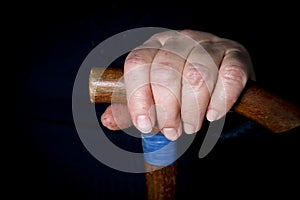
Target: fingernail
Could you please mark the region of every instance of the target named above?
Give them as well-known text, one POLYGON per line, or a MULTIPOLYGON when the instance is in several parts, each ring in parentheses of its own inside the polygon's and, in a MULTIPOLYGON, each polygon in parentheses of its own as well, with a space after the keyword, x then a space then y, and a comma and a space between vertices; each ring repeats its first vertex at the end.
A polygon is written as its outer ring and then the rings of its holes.
POLYGON ((187 134, 191 134, 195 132, 195 130, 194 126, 188 123, 184 123, 184 129, 187 134))
POLYGON ((152 125, 149 117, 145 115, 139 115, 137 118, 137 127, 140 131, 144 133, 148 133, 151 132, 152 128, 152 125))
POLYGON ((170 140, 175 140, 179 137, 178 136, 177 132, 175 128, 163 128, 162 131, 165 136, 170 140))
POLYGON ((219 115, 219 113, 213 109, 209 109, 211 110, 208 110, 207 116, 207 120, 211 122, 217 120, 219 115))

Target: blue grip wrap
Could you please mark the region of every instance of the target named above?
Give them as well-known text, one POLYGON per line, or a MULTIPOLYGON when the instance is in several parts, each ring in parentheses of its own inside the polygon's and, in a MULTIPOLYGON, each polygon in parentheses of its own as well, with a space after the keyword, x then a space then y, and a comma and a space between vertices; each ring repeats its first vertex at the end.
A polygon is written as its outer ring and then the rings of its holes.
POLYGON ((167 139, 162 133, 142 133, 142 142, 144 154, 144 158, 147 163, 157 166, 167 166, 174 163, 176 161, 177 157, 177 148, 176 141, 172 141, 167 139))

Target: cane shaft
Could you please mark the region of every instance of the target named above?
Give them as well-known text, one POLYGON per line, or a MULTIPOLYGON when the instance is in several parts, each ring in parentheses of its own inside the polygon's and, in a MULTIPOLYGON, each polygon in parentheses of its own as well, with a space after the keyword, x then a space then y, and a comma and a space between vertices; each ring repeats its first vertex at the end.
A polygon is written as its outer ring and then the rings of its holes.
POLYGON ((160 167, 152 165, 146 162, 145 161, 145 166, 147 171, 150 171, 145 174, 146 181, 147 199, 148 200, 174 200, 176 195, 176 191, 177 173, 178 173, 177 168, 177 163, 164 167, 160 167))

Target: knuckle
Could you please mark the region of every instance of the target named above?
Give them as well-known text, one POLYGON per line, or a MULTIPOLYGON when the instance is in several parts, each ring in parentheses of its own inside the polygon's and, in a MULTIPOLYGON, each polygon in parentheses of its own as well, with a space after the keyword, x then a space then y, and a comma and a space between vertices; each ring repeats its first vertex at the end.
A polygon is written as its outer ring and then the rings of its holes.
POLYGON ((179 31, 179 32, 187 35, 193 33, 193 30, 189 29, 183 29, 179 31))
POLYGON ((130 66, 128 67, 139 65, 145 65, 150 63, 150 61, 149 63, 145 57, 140 55, 137 53, 132 53, 126 58, 125 63, 125 65, 130 66))
POLYGON ((180 30, 179 32, 184 35, 190 37, 194 36, 195 35, 195 31, 188 29, 182 29, 184 30, 180 30))
POLYGON ((220 74, 223 79, 224 80, 230 82, 237 82, 241 83, 246 81, 247 77, 245 72, 242 68, 242 67, 235 65, 225 66, 220 72, 220 74))
POLYGON ((200 86, 209 79, 210 76, 211 78, 211 71, 206 67, 200 64, 188 64, 184 72, 184 79, 192 86, 200 86))

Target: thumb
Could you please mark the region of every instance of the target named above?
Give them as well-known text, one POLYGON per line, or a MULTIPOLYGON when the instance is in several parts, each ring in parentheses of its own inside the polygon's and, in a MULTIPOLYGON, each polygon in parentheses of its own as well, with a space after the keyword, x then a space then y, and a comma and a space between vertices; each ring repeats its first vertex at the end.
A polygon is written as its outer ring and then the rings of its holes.
POLYGON ((115 103, 108 106, 108 107, 104 112, 101 117, 101 121, 103 125, 107 128, 111 130, 118 130, 127 128, 131 126, 132 126, 131 118, 129 113, 128 108, 126 104, 121 104, 115 103))

